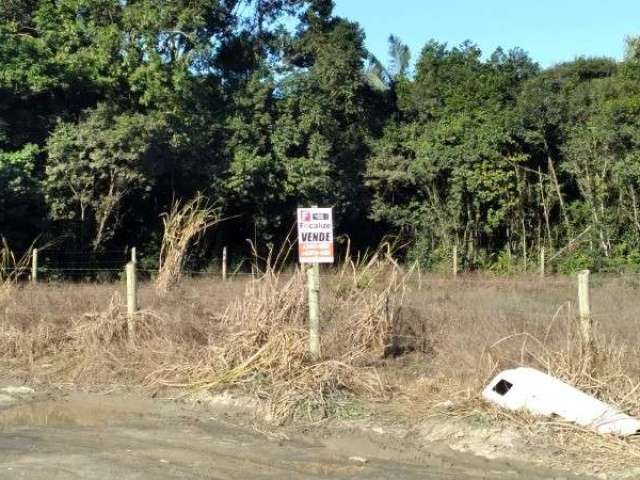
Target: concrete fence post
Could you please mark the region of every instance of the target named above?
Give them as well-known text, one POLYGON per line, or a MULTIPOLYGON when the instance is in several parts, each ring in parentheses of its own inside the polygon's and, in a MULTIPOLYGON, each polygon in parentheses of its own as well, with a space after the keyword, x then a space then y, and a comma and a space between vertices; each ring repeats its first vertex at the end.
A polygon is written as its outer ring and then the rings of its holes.
POLYGON ((593 366, 593 362, 595 354, 595 346, 593 322, 590 305, 590 270, 584 270, 578 273, 578 302, 581 342, 581 347, 583 358, 583 371, 590 372, 593 366))
POLYGON ((134 323, 135 315, 138 309, 137 298, 137 289, 136 264, 132 261, 126 264, 127 305, 128 322, 127 326, 130 339, 133 339, 135 334, 135 327, 134 323))
POLYGON ((38 282, 38 249, 33 247, 32 254, 31 276, 31 280, 34 285, 38 282))
POLYGON ((454 277, 457 277, 458 273, 458 249, 457 244, 453 244, 452 261, 452 273, 454 277))
POLYGON ((225 246, 222 251, 222 263, 221 267, 222 271, 222 280, 225 281, 227 280, 227 247, 225 246))

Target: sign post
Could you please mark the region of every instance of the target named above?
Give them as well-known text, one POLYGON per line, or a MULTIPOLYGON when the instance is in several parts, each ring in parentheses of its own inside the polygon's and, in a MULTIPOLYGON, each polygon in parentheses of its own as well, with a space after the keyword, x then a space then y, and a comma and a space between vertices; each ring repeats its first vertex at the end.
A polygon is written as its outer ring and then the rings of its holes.
POLYGON ((320 358, 320 335, 319 331, 320 323, 319 300, 320 284, 319 263, 333 263, 334 259, 333 232, 333 217, 331 208, 319 208, 315 206, 311 208, 301 208, 297 209, 298 243, 299 260, 301 264, 308 264, 307 273, 307 281, 309 312, 309 327, 310 331, 309 342, 309 350, 312 357, 316 360, 320 358))
POLYGON ((309 266, 307 270, 308 306, 309 304, 309 350, 314 360, 320 359, 320 323, 319 300, 320 285, 319 270, 319 264, 316 263, 309 266))

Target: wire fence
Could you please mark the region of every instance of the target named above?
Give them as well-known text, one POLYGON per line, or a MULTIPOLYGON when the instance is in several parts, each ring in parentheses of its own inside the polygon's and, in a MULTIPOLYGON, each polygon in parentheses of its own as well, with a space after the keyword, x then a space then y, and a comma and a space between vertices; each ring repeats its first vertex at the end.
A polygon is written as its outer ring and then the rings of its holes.
MULTIPOLYGON (((14 278, 24 281, 36 276, 38 281, 61 280, 113 280, 125 275, 126 265, 136 257, 137 253, 132 254, 131 250, 102 252, 98 255, 94 252, 54 250, 39 250, 35 249, 30 258, 25 258, 15 266, 0 268, 0 275, 13 274, 14 278)), ((263 276, 267 270, 264 259, 237 257, 232 265, 222 266, 222 256, 213 257, 208 261, 201 258, 187 257, 184 262, 185 267, 180 270, 180 274, 187 277, 202 278, 246 278, 263 276), (204 265, 200 269, 191 267, 198 264, 204 265)), ((136 274, 143 278, 154 278, 160 271, 157 258, 147 256, 140 261, 136 260, 136 274)), ((277 272, 282 276, 291 276, 299 274, 294 267, 287 266, 277 272)), ((322 276, 331 276, 328 273, 322 276)))
MULTIPOLYGON (((28 280, 36 272, 38 281, 57 280, 113 280, 124 276, 126 266, 133 258, 131 249, 95 252, 89 251, 57 250, 48 248, 37 251, 37 264, 33 265, 30 261, 24 261, 18 266, 0 268, 0 274, 12 274, 20 280, 28 280)), ((222 264, 224 256, 221 251, 219 256, 214 256, 207 259, 191 257, 186 258, 180 273, 186 277, 203 278, 239 278, 262 277, 267 270, 265 259, 245 256, 237 256, 224 268, 222 264), (193 268, 199 265, 203 268, 193 268)), ((403 265, 404 272, 411 272, 409 280, 421 285, 424 280, 429 282, 446 281, 459 274, 458 280, 465 282, 473 282, 475 278, 487 281, 494 276, 496 282, 508 281, 511 276, 515 282, 527 276, 534 277, 539 272, 526 272, 525 276, 493 275, 489 272, 458 272, 436 272, 418 268, 411 265, 403 265)), ((136 272, 143 279, 154 278, 159 272, 157 258, 148 255, 136 262, 136 272)), ((573 284, 574 280, 572 275, 548 274, 540 279, 547 284, 560 286, 573 284)), ((596 274, 592 282, 597 285, 611 276, 640 286, 640 275, 596 274)), ((289 264, 278 270, 278 275, 286 277, 299 274, 299 267, 289 264)), ((340 264, 322 268, 321 277, 333 277, 340 268, 340 264)))

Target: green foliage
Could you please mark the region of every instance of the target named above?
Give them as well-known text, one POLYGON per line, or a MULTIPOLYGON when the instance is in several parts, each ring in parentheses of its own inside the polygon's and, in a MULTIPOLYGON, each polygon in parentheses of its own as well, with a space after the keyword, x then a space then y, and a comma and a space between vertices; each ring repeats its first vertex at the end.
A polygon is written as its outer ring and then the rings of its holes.
POLYGON ((18 244, 26 242, 37 235, 41 228, 42 208, 42 198, 36 172, 36 162, 41 150, 34 144, 26 144, 20 150, 8 152, 0 150, 0 236, 7 238, 11 244, 18 244))
POLYGON ((511 275, 523 269, 518 269, 519 263, 517 258, 514 258, 511 252, 507 250, 502 250, 490 258, 485 260, 484 262, 488 270, 496 274, 503 275, 511 275))
POLYGON ((549 268, 567 272, 586 267, 609 271, 634 271, 640 264, 640 58, 637 37, 629 37, 624 62, 603 58, 581 58, 543 70, 520 49, 498 49, 487 57, 471 41, 455 46, 428 40, 413 65, 410 50, 396 35, 389 36, 389 61, 381 62, 364 49, 364 33, 357 24, 334 15, 331 0, 165 0, 61 0, 57 1, 13 0, 0 6, 0 233, 25 249, 36 236, 64 237, 68 248, 93 249, 96 254, 134 244, 153 252, 158 243, 161 214, 175 198, 191 198, 199 191, 221 204, 229 221, 207 240, 211 252, 224 243, 243 255, 248 237, 259 244, 281 244, 294 222, 293 211, 299 205, 320 204, 334 207, 339 232, 352 236, 354 249, 370 247, 387 233, 407 243, 406 259, 430 269, 450 271, 451 245, 458 244, 461 266, 504 274, 534 266, 536 253, 544 246, 553 261, 549 268))
POLYGON ((98 250, 113 234, 120 222, 123 204, 131 195, 143 199, 151 190, 154 176, 162 167, 163 148, 166 148, 166 123, 162 117, 155 115, 116 113, 102 104, 90 112, 77 124, 60 123, 52 133, 47 143, 48 159, 43 185, 53 220, 79 220, 92 239, 93 249, 98 250))
POLYGON ((419 236, 412 246, 407 255, 407 260, 412 264, 417 262, 422 269, 439 273, 450 273, 452 270, 452 263, 453 259, 452 252, 452 246, 443 244, 435 245, 425 236, 419 236))

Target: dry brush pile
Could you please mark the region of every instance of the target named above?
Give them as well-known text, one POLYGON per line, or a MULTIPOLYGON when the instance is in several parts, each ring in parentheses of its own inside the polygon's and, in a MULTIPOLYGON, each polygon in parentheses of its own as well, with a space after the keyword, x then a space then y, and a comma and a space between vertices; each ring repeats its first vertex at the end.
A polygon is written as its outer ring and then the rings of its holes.
MULTIPOLYGON (((374 399, 386 398, 388 387, 375 368, 380 361, 400 348, 409 348, 411 328, 402 327, 406 276, 397 266, 376 255, 370 261, 357 265, 348 263, 341 272, 327 280, 323 302, 323 355, 321 361, 313 361, 307 354, 308 340, 306 294, 303 273, 279 274, 269 271, 260 279, 243 283, 243 290, 223 308, 200 312, 186 323, 152 307, 140 311, 135 318, 135 337, 130 336, 127 330, 128 317, 122 300, 117 294, 91 312, 63 317, 52 312, 27 312, 16 298, 26 296, 28 290, 56 289, 56 286, 15 286, 16 293, 3 300, 0 330, 0 347, 4 361, 25 374, 43 381, 74 384, 141 383, 150 388, 177 390, 185 395, 202 390, 211 391, 235 388, 252 393, 269 405, 274 419, 281 420, 299 415, 314 417, 328 415, 339 400, 354 394, 374 399)), ((185 302, 182 291, 169 293, 169 300, 185 302)))

